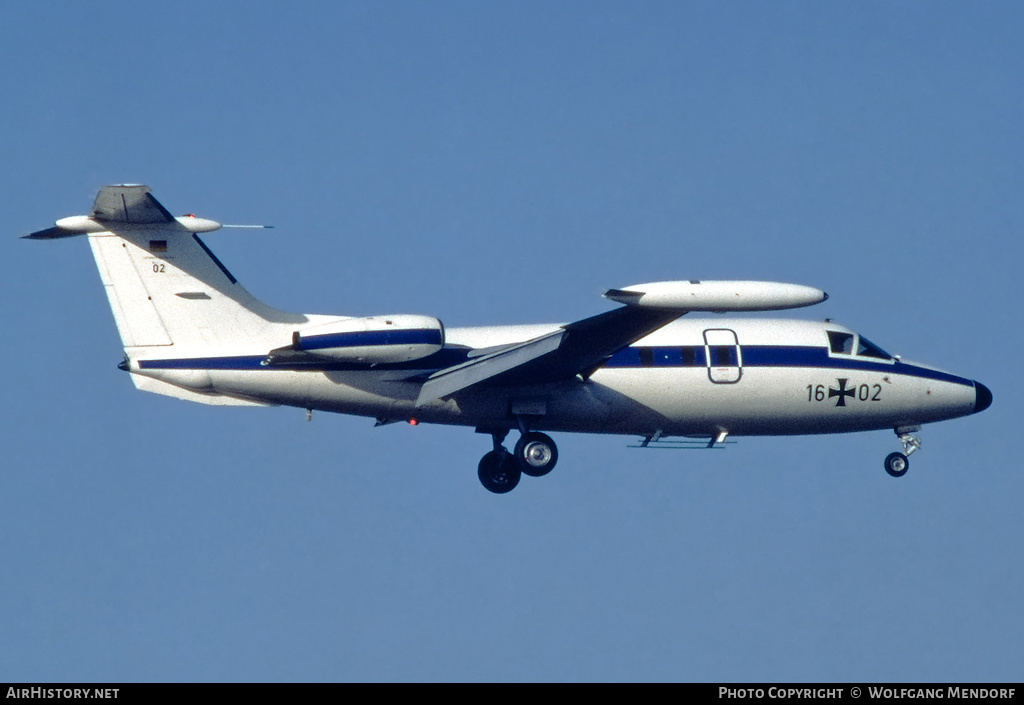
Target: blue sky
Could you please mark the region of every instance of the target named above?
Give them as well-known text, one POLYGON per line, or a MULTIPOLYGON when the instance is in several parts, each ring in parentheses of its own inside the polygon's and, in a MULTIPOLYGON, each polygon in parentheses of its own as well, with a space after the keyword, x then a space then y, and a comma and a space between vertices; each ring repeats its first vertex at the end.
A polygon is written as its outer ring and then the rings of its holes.
POLYGON ((6 356, 0 484, 0 681, 397 680, 1020 681, 1024 642, 1020 448, 1021 374, 1011 363, 1020 347, 1023 97, 1020 3, 352 2, 10 2, 0 6, 6 37, 0 48, 0 199, 9 230, 0 254, 6 356), (295 311, 363 315, 403 312, 438 315, 448 326, 574 320, 605 310, 604 288, 665 279, 763 279, 806 283, 829 291, 829 302, 797 315, 835 318, 895 353, 983 381, 996 399, 985 414, 925 428, 908 476, 893 481, 881 467, 898 442, 889 431, 831 437, 742 439, 723 453, 628 450, 629 438, 560 435, 557 470, 500 498, 480 488, 474 471, 490 440, 466 429, 397 425, 374 429, 370 420, 291 410, 217 409, 139 393, 116 367, 123 354, 87 245, 82 239, 45 243, 16 239, 63 216, 87 212, 100 185, 146 182, 166 207, 231 223, 271 223, 274 231, 221 231, 206 240, 248 289, 271 305, 295 311))

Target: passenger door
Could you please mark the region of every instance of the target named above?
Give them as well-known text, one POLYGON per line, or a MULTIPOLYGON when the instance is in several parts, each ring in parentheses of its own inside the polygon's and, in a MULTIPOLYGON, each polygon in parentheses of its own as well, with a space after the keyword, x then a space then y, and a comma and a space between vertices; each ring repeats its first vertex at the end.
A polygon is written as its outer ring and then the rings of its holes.
POLYGON ((742 361, 741 352, 737 337, 734 331, 730 329, 708 329, 704 331, 705 350, 709 379, 714 383, 729 384, 738 382, 742 375, 742 361))

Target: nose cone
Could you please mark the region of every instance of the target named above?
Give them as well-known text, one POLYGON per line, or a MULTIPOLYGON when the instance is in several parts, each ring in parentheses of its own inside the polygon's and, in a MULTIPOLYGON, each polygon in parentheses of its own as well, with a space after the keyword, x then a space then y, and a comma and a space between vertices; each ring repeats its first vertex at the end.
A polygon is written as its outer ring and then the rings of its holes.
POLYGON ((984 385, 979 382, 975 381, 976 401, 975 400, 974 414, 985 410, 991 405, 993 398, 991 391, 984 385))

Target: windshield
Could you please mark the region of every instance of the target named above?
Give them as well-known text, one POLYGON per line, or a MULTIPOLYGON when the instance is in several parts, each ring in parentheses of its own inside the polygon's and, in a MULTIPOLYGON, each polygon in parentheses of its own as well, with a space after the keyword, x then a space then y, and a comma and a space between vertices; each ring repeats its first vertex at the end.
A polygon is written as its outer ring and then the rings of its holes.
POLYGON ((857 355, 861 356, 877 358, 887 360, 892 359, 892 356, 879 347, 860 335, 857 355))
POLYGON ((862 336, 838 331, 827 331, 830 350, 833 354, 850 355, 855 354, 860 357, 865 357, 886 360, 891 360, 892 356, 862 336))

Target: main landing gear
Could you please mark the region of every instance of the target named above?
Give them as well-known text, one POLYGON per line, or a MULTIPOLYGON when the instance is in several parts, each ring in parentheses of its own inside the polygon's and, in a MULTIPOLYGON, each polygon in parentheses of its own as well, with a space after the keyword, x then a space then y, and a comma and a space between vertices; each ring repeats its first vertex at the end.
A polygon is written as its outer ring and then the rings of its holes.
POLYGON ((511 454, 502 444, 509 430, 491 431, 494 449, 483 456, 478 466, 478 476, 481 483, 487 490, 499 494, 507 493, 516 487, 523 473, 532 477, 544 476, 554 468, 558 457, 557 447, 552 439, 544 433, 524 431, 511 454))
POLYGON ((920 430, 920 425, 915 427, 899 428, 895 429, 896 434, 903 445, 904 452, 894 452, 889 454, 885 459, 884 466, 887 473, 894 477, 901 477, 909 470, 909 463, 908 456, 917 450, 921 447, 921 440, 910 434, 920 430))

